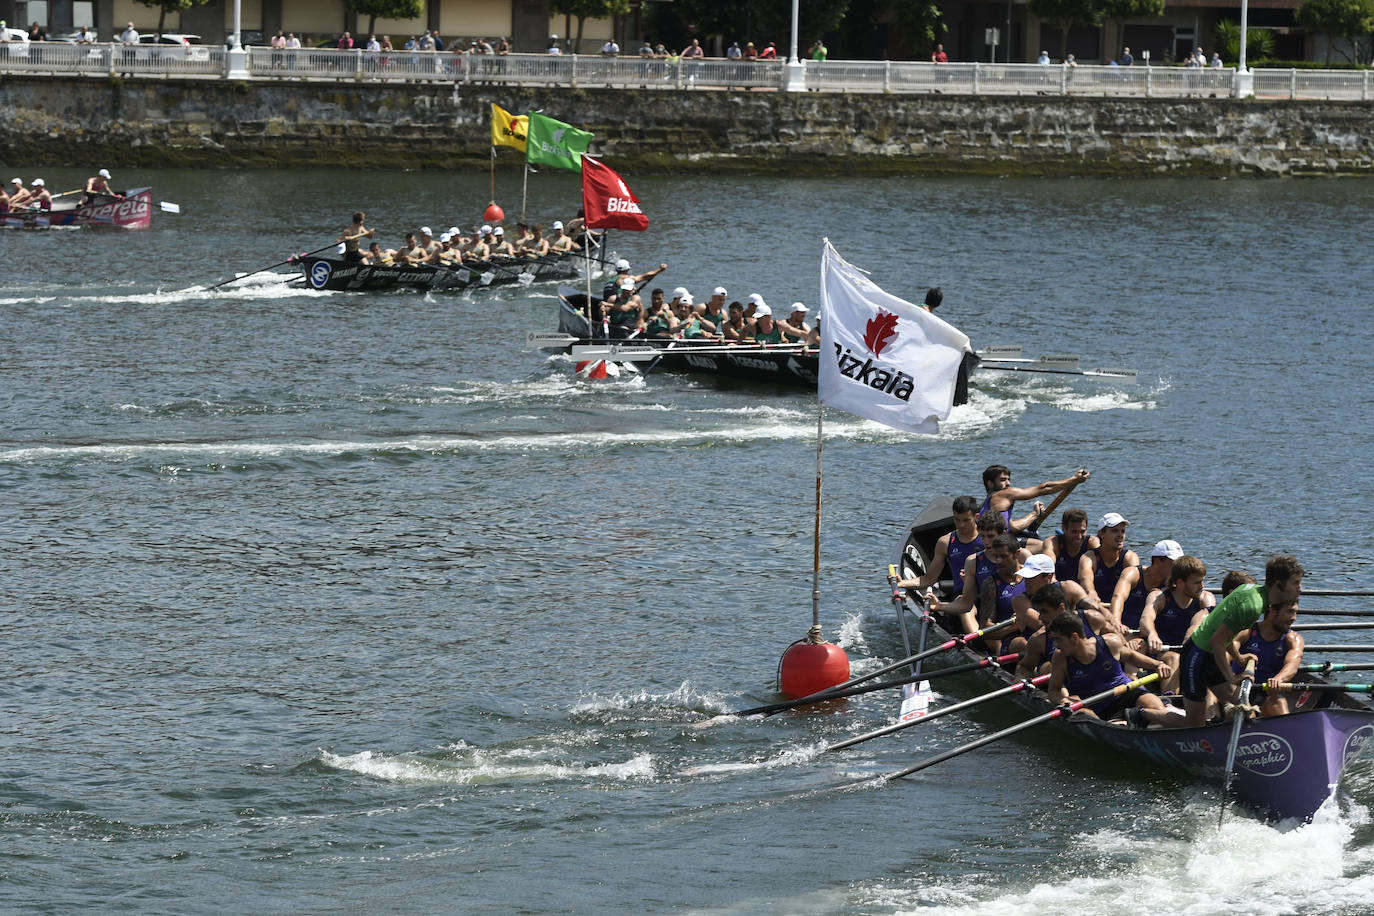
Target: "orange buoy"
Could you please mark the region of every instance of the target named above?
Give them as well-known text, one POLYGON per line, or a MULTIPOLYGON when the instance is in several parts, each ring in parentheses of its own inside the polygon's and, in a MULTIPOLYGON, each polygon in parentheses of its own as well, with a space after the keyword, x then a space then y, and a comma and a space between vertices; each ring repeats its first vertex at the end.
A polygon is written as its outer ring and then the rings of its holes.
POLYGON ((604 360, 589 361, 580 361, 575 364, 575 373, 581 377, 592 379, 604 379, 608 378, 608 363, 604 360))
POLYGON ((800 698, 843 683, 849 679, 850 667, 847 655, 839 646, 827 642, 813 643, 807 640, 799 640, 785 651, 779 666, 779 690, 790 698, 800 698))
POLYGON ((484 221, 491 223, 495 223, 503 221, 505 216, 503 209, 494 202, 491 202, 484 212, 484 221))

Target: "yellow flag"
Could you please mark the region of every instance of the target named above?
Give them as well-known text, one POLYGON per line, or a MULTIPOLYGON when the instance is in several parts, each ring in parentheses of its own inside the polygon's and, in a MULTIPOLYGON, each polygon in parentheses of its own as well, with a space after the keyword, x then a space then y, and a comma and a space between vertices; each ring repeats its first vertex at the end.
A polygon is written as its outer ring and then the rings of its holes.
POLYGON ((514 116, 499 106, 493 103, 491 107, 491 141, 493 146, 510 146, 522 152, 526 152, 526 143, 529 119, 527 115, 514 116))

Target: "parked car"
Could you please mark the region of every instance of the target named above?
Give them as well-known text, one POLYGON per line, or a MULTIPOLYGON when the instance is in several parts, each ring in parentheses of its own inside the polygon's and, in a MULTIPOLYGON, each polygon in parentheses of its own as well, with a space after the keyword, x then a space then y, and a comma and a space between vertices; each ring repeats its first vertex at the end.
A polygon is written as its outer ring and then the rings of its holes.
POLYGON ((180 53, 188 60, 208 60, 210 50, 204 45, 201 36, 187 33, 163 33, 160 37, 155 34, 140 35, 139 41, 140 45, 151 45, 156 47, 155 52, 163 57, 180 53))
POLYGON ((4 34, 4 40, 10 42, 17 42, 26 45, 30 42, 27 32, 23 30, 8 27, 3 30, 4 34))

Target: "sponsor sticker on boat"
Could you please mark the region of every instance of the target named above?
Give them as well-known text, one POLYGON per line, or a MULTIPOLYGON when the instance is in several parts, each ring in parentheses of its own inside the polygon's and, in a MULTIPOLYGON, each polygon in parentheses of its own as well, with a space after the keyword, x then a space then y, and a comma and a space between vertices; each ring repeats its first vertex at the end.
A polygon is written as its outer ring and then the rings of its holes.
POLYGON ((326 287, 329 281, 332 271, 332 266, 329 262, 321 260, 316 262, 311 269, 309 277, 311 285, 317 289, 322 289, 326 287))
POLYGON ((1268 732, 1252 732, 1242 734, 1237 742, 1236 757, 1237 765, 1257 775, 1275 777, 1286 773, 1291 766, 1294 757, 1291 745, 1284 737, 1268 732))

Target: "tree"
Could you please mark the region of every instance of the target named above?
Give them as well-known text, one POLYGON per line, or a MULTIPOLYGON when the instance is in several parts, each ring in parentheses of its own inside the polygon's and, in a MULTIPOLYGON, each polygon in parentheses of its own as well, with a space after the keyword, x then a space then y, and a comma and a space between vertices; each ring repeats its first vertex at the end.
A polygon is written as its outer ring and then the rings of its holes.
MULTIPOLYGON (((780 55, 786 53, 790 42, 791 4, 771 0, 675 0, 674 2, 646 4, 646 35, 680 51, 692 38, 706 39, 718 35, 729 41, 754 41, 760 50, 770 41, 777 45, 780 55)), ((845 18, 851 0, 799 0, 799 43, 804 47, 817 38, 834 32, 845 18)))
POLYGON ((1099 0, 1030 0, 1029 10, 1038 17, 1059 28, 1061 32, 1061 54, 1067 54, 1068 33, 1074 25, 1098 26, 1102 17, 1102 8, 1099 0))
POLYGON ((160 10, 156 36, 160 40, 162 35, 166 16, 168 12, 180 13, 208 2, 208 0, 138 0, 142 4, 151 8, 156 8, 160 10))
MULTIPOLYGON (((1304 0, 1295 12, 1298 23, 1310 29, 1325 32, 1328 36, 1326 64, 1330 66, 1333 44, 1332 37, 1345 38, 1352 43, 1374 31, 1374 0, 1304 0)), ((1343 50, 1342 54, 1348 59, 1354 59, 1343 50)))
MULTIPOLYGON (((1100 0, 1102 17, 1114 22, 1118 43, 1124 43, 1124 24, 1127 19, 1158 18, 1164 16, 1166 1, 1162 0, 1100 0)), ((1102 56, 1104 60, 1114 56, 1111 52, 1104 48, 1102 56)))
POLYGON ((375 33, 375 23, 378 18, 398 20, 409 20, 419 18, 425 11, 425 0, 344 0, 343 6, 359 15, 369 16, 367 30, 368 35, 375 33))
POLYGON ((551 13, 574 17, 577 21, 575 41, 572 46, 573 53, 580 51, 583 36, 585 20, 589 18, 595 19, 610 18, 615 15, 621 15, 630 12, 630 0, 549 0, 548 7, 551 13))
MULTIPOLYGON (((1215 31, 1219 52, 1224 60, 1239 63, 1240 26, 1238 22, 1227 20, 1218 22, 1215 31)), ((1248 66, 1250 61, 1267 59, 1272 56, 1274 45, 1274 34, 1267 29, 1257 28, 1249 28, 1246 33, 1248 66)))

